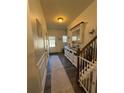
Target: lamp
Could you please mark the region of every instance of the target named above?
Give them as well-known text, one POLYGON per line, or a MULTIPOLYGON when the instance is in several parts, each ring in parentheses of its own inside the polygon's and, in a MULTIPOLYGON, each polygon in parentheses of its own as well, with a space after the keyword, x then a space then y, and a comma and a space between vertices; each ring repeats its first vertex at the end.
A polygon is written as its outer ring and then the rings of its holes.
POLYGON ((62 23, 63 22, 63 18, 61 17, 60 17, 56 19, 59 21, 57 22, 62 23))

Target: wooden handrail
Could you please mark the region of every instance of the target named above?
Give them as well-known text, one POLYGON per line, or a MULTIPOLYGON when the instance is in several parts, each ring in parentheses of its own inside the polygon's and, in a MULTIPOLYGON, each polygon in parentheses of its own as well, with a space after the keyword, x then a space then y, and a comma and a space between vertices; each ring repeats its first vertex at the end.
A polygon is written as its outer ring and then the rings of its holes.
POLYGON ((95 64, 90 61, 80 56, 78 57, 83 60, 87 63, 94 65, 95 64))
POLYGON ((81 22, 79 23, 70 29, 71 30, 78 26, 82 23, 83 23, 85 22, 81 22))
POLYGON ((84 49, 94 41, 97 37, 96 35, 92 40, 85 45, 80 51, 80 53, 83 52, 84 49))

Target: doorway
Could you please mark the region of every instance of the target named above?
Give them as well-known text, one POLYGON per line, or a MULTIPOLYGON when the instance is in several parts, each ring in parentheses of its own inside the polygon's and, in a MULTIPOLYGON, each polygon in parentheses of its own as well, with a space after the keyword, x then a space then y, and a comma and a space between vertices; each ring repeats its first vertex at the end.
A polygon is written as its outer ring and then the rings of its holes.
POLYGON ((52 53, 56 53, 57 51, 57 50, 56 37, 54 36, 49 36, 49 52, 52 53))

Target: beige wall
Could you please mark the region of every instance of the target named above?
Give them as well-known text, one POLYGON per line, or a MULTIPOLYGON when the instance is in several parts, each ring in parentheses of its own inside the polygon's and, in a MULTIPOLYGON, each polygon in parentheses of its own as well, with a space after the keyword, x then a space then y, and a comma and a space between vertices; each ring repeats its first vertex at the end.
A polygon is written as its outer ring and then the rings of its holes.
POLYGON ((83 21, 84 22, 85 22, 84 38, 84 44, 85 44, 90 40, 92 40, 90 39, 94 37, 90 35, 89 36, 89 32, 93 29, 96 29, 97 25, 97 0, 94 0, 93 3, 92 3, 87 7, 89 8, 87 8, 77 17, 76 17, 68 27, 68 29, 72 28, 74 26, 79 23, 83 21))
POLYGON ((58 29, 48 29, 48 35, 51 36, 55 36, 56 38, 56 47, 54 48, 50 48, 49 52, 51 53, 58 52, 62 52, 63 47, 64 45, 62 41, 62 37, 63 35, 67 35, 67 31, 66 30, 58 29))
MULTIPOLYGON (((32 28, 32 32, 35 32, 36 28, 35 22, 36 24, 36 19, 41 23, 42 33, 44 37, 43 36, 44 40, 46 38, 45 35, 47 33, 47 29, 45 20, 42 9, 40 0, 29 0, 29 4, 30 16, 32 28)), ((35 39, 34 46, 35 50, 37 53, 37 62, 38 60, 39 59, 41 55, 39 54, 42 54, 38 51, 44 50, 42 48, 42 46, 39 41, 43 39, 39 37, 34 37, 35 39)))
MULTIPOLYGON (((41 70, 41 68, 40 70, 36 64, 38 60, 39 60, 42 55, 41 54, 43 53, 39 52, 38 53, 36 57, 35 53, 37 50, 41 51, 45 50, 45 49, 42 49, 39 47, 36 46, 40 46, 40 42, 38 42, 36 41, 40 41, 40 37, 37 38, 37 40, 34 40, 34 31, 35 29, 33 28, 35 20, 36 19, 38 19, 41 24, 42 24, 41 27, 43 32, 43 36, 45 36, 42 38, 46 39, 46 38, 45 34, 47 33, 47 29, 44 17, 40 3, 40 0, 28 0, 28 7, 27 16, 28 14, 27 19, 27 89, 28 93, 41 93, 41 91, 43 91, 42 85, 43 87, 41 80, 42 82, 42 78, 40 77, 44 77, 39 73, 43 72, 44 74, 42 75, 45 75, 46 71, 46 66, 44 66, 45 68, 41 70), (37 45, 35 45, 36 43, 37 42, 37 45)), ((46 48, 47 44, 45 44, 45 45, 46 50, 47 48, 46 48)), ((47 63, 46 61, 45 63, 47 63)))

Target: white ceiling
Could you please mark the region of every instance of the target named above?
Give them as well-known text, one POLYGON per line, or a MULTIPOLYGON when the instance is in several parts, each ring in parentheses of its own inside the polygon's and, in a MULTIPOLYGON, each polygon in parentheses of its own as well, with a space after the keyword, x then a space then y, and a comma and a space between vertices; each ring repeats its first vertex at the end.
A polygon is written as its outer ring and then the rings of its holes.
POLYGON ((51 28, 49 27, 58 28, 66 28, 74 19, 75 18, 84 10, 95 0, 41 0, 41 2, 43 10, 47 24, 48 27, 51 28), (56 17, 62 17, 64 18, 64 22, 62 23, 58 23, 56 19, 58 18, 56 17))

